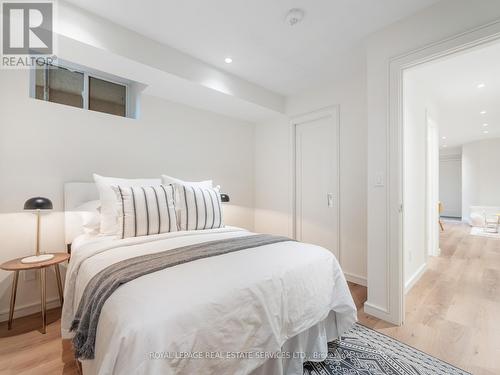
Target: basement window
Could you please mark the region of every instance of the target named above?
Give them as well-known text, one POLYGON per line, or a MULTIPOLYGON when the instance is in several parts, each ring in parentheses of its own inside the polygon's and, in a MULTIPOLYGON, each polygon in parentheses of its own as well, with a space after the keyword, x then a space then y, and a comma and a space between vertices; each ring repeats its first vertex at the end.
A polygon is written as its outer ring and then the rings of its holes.
POLYGON ((89 79, 89 88, 88 92, 89 102, 89 109, 92 110, 116 115, 126 117, 126 94, 127 88, 126 86, 90 76, 89 79))
POLYGON ((30 88, 31 96, 37 99, 46 101, 109 114, 124 117, 134 117, 133 112, 130 107, 129 89, 130 83, 115 77, 111 77, 105 74, 82 68, 73 68, 68 64, 50 65, 52 64, 45 64, 33 69, 30 88))

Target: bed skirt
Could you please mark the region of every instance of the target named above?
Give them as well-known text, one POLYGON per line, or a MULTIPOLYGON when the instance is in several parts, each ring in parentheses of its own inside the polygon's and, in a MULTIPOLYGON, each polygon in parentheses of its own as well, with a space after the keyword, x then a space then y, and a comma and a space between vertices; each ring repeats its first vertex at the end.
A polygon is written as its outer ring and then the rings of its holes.
MULTIPOLYGON (((324 360, 328 353, 328 348, 327 344, 346 332, 352 327, 355 321, 340 319, 336 319, 336 312, 330 311, 329 315, 325 319, 303 332, 289 339, 283 344, 282 349, 283 356, 279 358, 273 358, 269 359, 256 369, 251 371, 249 375, 303 375, 303 363, 307 361, 319 362, 324 360), (343 321, 342 326, 337 325, 339 321, 343 321)), ((91 361, 81 361, 83 375, 91 374, 89 366, 91 361)))
POLYGON ((261 366, 250 373, 250 375, 303 375, 303 363, 307 361, 320 362, 324 360, 328 354, 328 343, 337 338, 351 328, 351 324, 345 327, 338 327, 336 319, 336 313, 332 310, 326 318, 307 330, 287 340, 282 347, 282 353, 285 355, 281 358, 273 358, 269 359, 261 366))

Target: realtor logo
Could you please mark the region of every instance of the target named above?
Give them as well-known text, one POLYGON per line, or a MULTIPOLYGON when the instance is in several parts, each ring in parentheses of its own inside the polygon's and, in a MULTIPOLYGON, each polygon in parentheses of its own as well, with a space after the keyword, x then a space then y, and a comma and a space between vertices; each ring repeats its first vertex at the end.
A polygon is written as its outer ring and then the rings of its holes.
POLYGON ((3 2, 2 7, 3 20, 2 35, 2 51, 4 55, 44 55, 53 53, 53 4, 50 2, 30 3, 16 2, 3 2))

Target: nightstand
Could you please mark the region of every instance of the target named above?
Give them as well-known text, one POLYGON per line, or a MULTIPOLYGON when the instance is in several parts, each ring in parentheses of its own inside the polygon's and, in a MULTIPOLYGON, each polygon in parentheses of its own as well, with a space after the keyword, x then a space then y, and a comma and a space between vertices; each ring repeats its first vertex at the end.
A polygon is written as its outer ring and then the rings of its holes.
POLYGON ((59 265, 69 259, 70 255, 66 253, 54 253, 54 257, 48 260, 34 263, 22 263, 20 258, 8 261, 0 265, 0 269, 14 272, 14 277, 12 285, 8 326, 9 331, 12 327, 12 322, 14 313, 16 296, 18 280, 20 271, 33 270, 39 270, 40 283, 41 299, 42 327, 42 333, 46 333, 46 268, 54 266, 55 271, 60 302, 62 307, 63 301, 63 291, 59 265))

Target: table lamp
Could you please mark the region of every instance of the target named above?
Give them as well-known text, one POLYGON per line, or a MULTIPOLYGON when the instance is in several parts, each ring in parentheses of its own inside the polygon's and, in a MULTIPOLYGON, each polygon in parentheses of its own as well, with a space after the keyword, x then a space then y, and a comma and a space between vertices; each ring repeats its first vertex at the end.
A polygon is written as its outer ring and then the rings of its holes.
POLYGON ((36 213, 36 244, 35 255, 24 258, 20 261, 23 263, 33 263, 45 261, 52 259, 54 256, 54 254, 40 254, 40 210, 50 210, 54 207, 50 199, 41 197, 35 197, 27 200, 24 205, 24 210, 34 210, 36 213))

